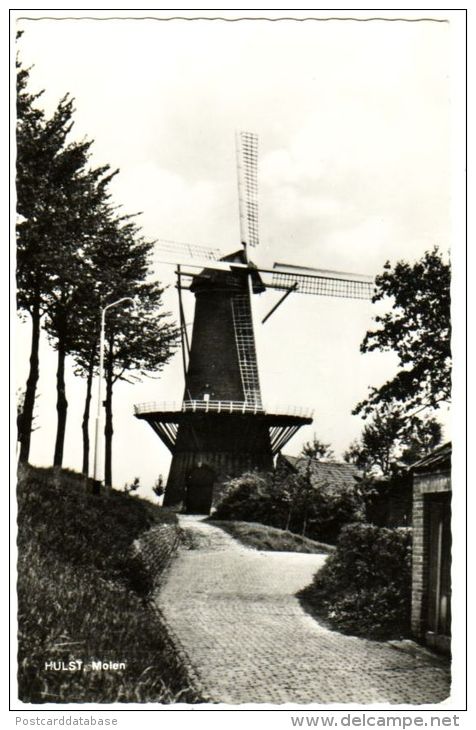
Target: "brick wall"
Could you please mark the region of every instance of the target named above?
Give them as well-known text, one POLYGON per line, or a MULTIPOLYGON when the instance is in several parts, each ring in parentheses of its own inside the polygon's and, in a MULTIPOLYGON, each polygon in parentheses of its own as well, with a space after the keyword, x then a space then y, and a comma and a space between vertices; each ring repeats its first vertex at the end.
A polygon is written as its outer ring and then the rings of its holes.
POLYGON ((227 400, 242 401, 244 396, 234 332, 231 299, 233 291, 213 290, 197 292, 191 345, 190 360, 187 372, 186 385, 184 397, 188 399, 202 399, 206 390, 212 400, 227 400))
POLYGON ((415 478, 413 497, 413 514, 412 518, 413 532, 412 565, 412 597, 411 620, 412 631, 417 637, 421 637, 423 632, 422 624, 424 605, 424 588, 427 576, 426 571, 424 541, 425 543, 424 516, 424 498, 419 484, 417 478, 415 478))
POLYGON ((426 615, 428 606, 428 543, 429 539, 427 518, 425 512, 425 496, 433 494, 451 491, 451 479, 448 470, 424 474, 414 474, 413 487, 413 538, 412 561, 412 597, 411 620, 412 632, 417 638, 424 639, 426 615))

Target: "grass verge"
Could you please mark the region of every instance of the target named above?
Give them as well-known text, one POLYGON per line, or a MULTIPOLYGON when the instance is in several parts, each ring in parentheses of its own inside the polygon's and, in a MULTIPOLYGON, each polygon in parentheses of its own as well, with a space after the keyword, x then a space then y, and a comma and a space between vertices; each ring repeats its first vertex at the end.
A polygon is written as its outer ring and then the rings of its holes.
POLYGON ((151 583, 137 579, 131 554, 131 543, 152 527, 161 524, 176 525, 176 516, 145 501, 114 491, 108 495, 93 495, 87 492, 81 479, 57 471, 28 468, 20 474, 18 489, 18 667, 19 699, 27 703, 195 702, 199 700, 190 684, 186 671, 167 636, 167 631, 148 598, 151 583), (95 669, 92 662, 115 662, 126 665, 113 670, 95 669))
POLYGON ((210 523, 222 529, 248 547, 264 551, 298 552, 305 553, 332 553, 333 547, 287 531, 257 523, 252 523, 240 521, 221 521, 210 519, 210 523))

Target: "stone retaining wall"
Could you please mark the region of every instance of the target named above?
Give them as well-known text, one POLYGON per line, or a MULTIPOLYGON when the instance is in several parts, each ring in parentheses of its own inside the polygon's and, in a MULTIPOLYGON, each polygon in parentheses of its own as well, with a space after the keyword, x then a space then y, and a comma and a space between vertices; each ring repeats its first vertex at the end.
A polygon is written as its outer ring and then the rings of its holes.
POLYGON ((149 594, 160 584, 162 576, 179 546, 181 532, 178 525, 168 523, 156 525, 139 536, 131 545, 129 557, 129 577, 134 589, 143 595, 149 594))

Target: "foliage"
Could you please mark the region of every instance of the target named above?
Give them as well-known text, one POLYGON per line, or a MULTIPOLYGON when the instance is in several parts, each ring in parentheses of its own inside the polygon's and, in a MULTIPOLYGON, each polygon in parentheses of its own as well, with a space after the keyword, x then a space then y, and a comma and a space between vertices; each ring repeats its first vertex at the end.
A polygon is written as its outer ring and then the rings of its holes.
POLYGON ((383 404, 375 408, 372 418, 364 427, 360 439, 353 442, 344 454, 344 460, 354 464, 366 474, 390 476, 399 473, 404 468, 430 452, 441 442, 442 434, 441 425, 432 417, 422 418, 415 416, 407 416, 402 408, 383 404))
POLYGON ((213 513, 213 519, 220 520, 231 520, 252 521, 279 527, 282 520, 282 508, 278 499, 273 499, 273 482, 271 473, 256 472, 249 472, 230 480, 226 483, 224 492, 213 513))
POLYGON ((123 491, 128 494, 135 492, 141 487, 140 483, 140 479, 139 477, 135 477, 132 483, 128 484, 129 483, 125 483, 123 491))
POLYGON ((17 60, 17 172, 16 181, 17 203, 17 300, 19 311, 29 313, 32 324, 30 367, 20 425, 20 462, 28 461, 32 428, 35 393, 39 375, 39 350, 40 328, 43 321, 58 355, 57 384, 57 411, 58 419, 54 463, 61 466, 67 409, 64 370, 66 356, 70 350, 79 326, 78 314, 84 297, 88 293, 87 278, 88 249, 94 240, 94 233, 107 197, 106 189, 113 175, 108 166, 92 169, 89 165, 91 141, 74 142, 69 139, 73 124, 73 100, 67 95, 61 99, 50 119, 38 106, 39 95, 28 90, 29 72, 17 60))
POLYGON ((107 165, 93 169, 89 165, 91 141, 70 141, 74 112, 73 99, 67 95, 60 100, 52 117, 48 118, 36 103, 41 94, 33 94, 28 90, 29 72, 17 62, 17 171, 16 182, 18 222, 17 227, 17 268, 18 302, 19 308, 30 312, 39 297, 43 311, 52 308, 51 320, 55 317, 55 308, 61 305, 61 299, 71 297, 85 268, 108 197, 107 187, 114 174, 107 165))
POLYGON ((65 372, 66 357, 74 350, 76 339, 84 337, 83 313, 91 307, 91 274, 89 262, 90 250, 97 243, 96 230, 104 213, 104 206, 107 199, 106 188, 112 176, 108 167, 92 170, 87 167, 89 154, 83 153, 75 162, 64 184, 67 194, 63 195, 64 208, 57 210, 57 215, 63 224, 51 236, 57 252, 55 263, 55 278, 48 294, 44 327, 51 343, 57 352, 57 411, 58 419, 54 458, 54 465, 62 465, 68 402, 66 397, 65 372))
POLYGON ((162 311, 162 299, 163 289, 157 281, 149 281, 149 263, 153 242, 144 240, 134 216, 117 216, 114 210, 108 209, 98 227, 89 258, 90 279, 83 306, 78 315, 79 329, 72 352, 79 373, 87 376, 87 386, 83 422, 83 469, 87 471, 89 446, 88 425, 92 378, 98 364, 99 326, 102 308, 125 297, 134 298, 135 304, 134 309, 126 302, 107 310, 105 320, 105 361, 104 372, 106 384, 105 404, 106 416, 105 434, 106 450, 105 466, 106 484, 112 484, 113 389, 116 381, 136 382, 145 376, 157 375, 173 354, 178 338, 178 330, 171 321, 169 313, 162 311))
POLYGON ((305 535, 311 539, 328 543, 334 543, 342 525, 364 519, 365 502, 361 491, 357 485, 353 486, 322 481, 318 483, 311 479, 311 474, 260 473, 251 472, 229 481, 224 494, 213 514, 213 520, 236 520, 259 523, 305 535))
POLYGON ((16 193, 17 219, 16 233, 17 237, 17 304, 20 314, 27 312, 31 319, 32 329, 30 355, 30 367, 24 396, 21 416, 18 420, 20 448, 20 462, 27 461, 29 454, 37 383, 39 378, 39 345, 41 320, 44 314, 45 294, 49 289, 53 273, 49 261, 54 260, 55 252, 50 244, 48 231, 55 226, 55 203, 50 194, 50 172, 63 145, 65 134, 64 119, 68 112, 67 101, 60 102, 52 118, 48 121, 36 105, 41 93, 32 94, 28 89, 29 72, 17 61, 16 193))
POLYGON ((442 428, 440 423, 433 418, 428 418, 424 420, 414 418, 409 421, 408 435, 403 442, 399 459, 400 464, 407 466, 411 465, 431 452, 442 443, 442 428))
POLYGON ((296 533, 298 519, 301 523, 301 534, 305 536, 307 524, 307 520, 309 513, 312 509, 315 498, 315 489, 311 481, 310 466, 310 460, 307 461, 308 468, 305 474, 298 472, 285 472, 281 470, 277 470, 273 493, 286 507, 287 514, 286 519, 285 529, 289 530, 292 524, 296 533))
POLYGON ((164 484, 164 480, 162 475, 159 475, 159 476, 154 484, 152 489, 154 493, 159 499, 164 495, 165 489, 164 484))
POLYGON ((390 477, 400 473, 403 468, 427 454, 441 442, 442 427, 428 411, 434 410, 442 401, 449 401, 451 388, 450 311, 450 265, 446 264, 437 248, 412 265, 400 260, 393 269, 387 261, 382 274, 376 278, 376 291, 373 302, 392 300, 392 309, 385 314, 374 317, 378 328, 367 332, 361 347, 361 352, 394 351, 398 354, 400 368, 394 378, 378 388, 371 388, 369 397, 355 406, 354 414, 360 413, 368 421, 364 426, 361 437, 352 443, 343 458, 354 464, 366 474, 390 477))
POLYGON ((409 635, 410 627, 411 581, 411 530, 407 528, 384 528, 368 524, 351 524, 342 529, 334 552, 330 555, 322 569, 316 574, 312 585, 301 593, 302 602, 311 612, 329 622, 331 626, 345 633, 377 639, 396 638, 409 635))
POLYGON ((33 94, 27 90, 29 72, 17 62, 17 173, 16 182, 18 223, 17 228, 17 261, 18 307, 30 313, 39 300, 41 307, 47 305, 49 295, 57 280, 58 268, 62 255, 63 235, 68 227, 74 225, 73 217, 76 209, 69 216, 69 206, 74 206, 75 200, 74 179, 80 180, 91 142, 67 144, 66 139, 72 127, 73 100, 64 96, 50 119, 35 105, 41 94, 33 94))
POLYGON ((87 377, 87 385, 83 421, 83 471, 87 471, 89 456, 88 422, 92 380, 98 364, 99 334, 102 307, 126 297, 134 298, 135 304, 134 310, 127 301, 117 307, 108 309, 105 318, 106 437, 106 483, 112 483, 111 462, 113 426, 112 396, 114 384, 119 380, 135 382, 145 376, 158 373, 173 354, 177 338, 177 329, 169 320, 170 314, 162 311, 162 299, 163 289, 158 282, 149 280, 149 260, 153 243, 144 239, 135 220, 135 216, 117 216, 114 210, 108 208, 98 225, 93 245, 89 252, 89 278, 82 305, 76 308, 78 326, 72 349, 72 354, 76 363, 76 372, 87 377))
POLYGON ((330 460, 335 456, 330 444, 327 444, 319 440, 315 434, 314 435, 312 441, 309 441, 304 444, 301 451, 301 456, 321 460, 327 459, 330 460))
POLYGON ((406 470, 401 473, 395 472, 389 477, 379 477, 367 476, 362 479, 363 490, 366 496, 365 503, 365 521, 383 527, 398 527, 411 526, 412 522, 413 500, 411 475, 406 470))
POLYGON ((413 264, 401 261, 392 268, 388 261, 385 265, 383 273, 376 278, 376 291, 372 302, 390 301, 393 307, 385 314, 375 316, 376 329, 367 332, 361 346, 361 352, 390 351, 397 353, 400 367, 395 377, 378 388, 371 388, 368 398, 357 405, 353 413, 362 413, 364 417, 373 413, 375 406, 397 403, 405 414, 417 409, 437 408, 441 402, 450 402, 451 392, 451 354, 450 289, 450 265, 444 261, 442 254, 435 248, 413 264))
POLYGON ((184 671, 167 638, 166 630, 148 603, 132 588, 128 555, 132 541, 153 525, 176 522, 176 517, 147 502, 129 497, 119 492, 92 497, 84 487, 84 480, 64 472, 28 468, 21 473, 18 490, 18 555, 19 697, 24 702, 158 702, 195 701, 184 671), (126 661, 126 669, 115 672, 80 671, 76 672, 45 671, 45 661, 69 661, 78 659, 88 664, 92 659, 126 661))
POLYGON ((160 372, 174 353, 178 340, 178 329, 169 319, 170 313, 161 311, 163 289, 156 283, 134 282, 130 281, 129 292, 135 297, 136 305, 134 310, 116 309, 109 309, 106 320, 106 363, 110 362, 112 383, 122 380, 129 382, 135 382, 143 377, 160 372))
POLYGON ((341 530, 344 526, 350 523, 363 520, 365 513, 365 501, 361 487, 344 484, 335 484, 331 482, 322 482, 316 487, 311 509, 309 509, 307 534, 314 539, 334 544, 337 540, 341 530))

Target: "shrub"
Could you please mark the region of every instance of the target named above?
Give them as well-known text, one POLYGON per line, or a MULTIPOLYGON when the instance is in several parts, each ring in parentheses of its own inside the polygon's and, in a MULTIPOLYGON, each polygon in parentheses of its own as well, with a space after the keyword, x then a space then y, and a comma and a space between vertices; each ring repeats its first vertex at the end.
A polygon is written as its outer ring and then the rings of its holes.
POLYGON ((273 526, 280 527, 283 519, 281 506, 272 491, 272 475, 268 473, 250 472, 228 481, 225 485, 225 491, 213 514, 213 519, 222 520, 252 521, 273 526))
POLYGON ((308 512, 307 529, 307 535, 313 539, 335 544, 342 528, 350 523, 361 522, 364 518, 364 504, 361 493, 356 486, 350 486, 346 484, 335 484, 326 482, 316 485, 308 512))
POLYGON ((336 547, 324 566, 316 575, 312 585, 301 593, 301 598, 310 610, 326 620, 334 627, 346 633, 373 638, 393 638, 408 635, 410 630, 411 573, 411 530, 407 528, 383 528, 368 524, 350 524, 342 529, 336 547))
POLYGON ((302 474, 249 472, 228 482, 225 487, 225 492, 212 517, 217 520, 230 520, 256 522, 306 536, 313 540, 334 544, 343 525, 365 519, 364 500, 360 490, 355 486, 325 482, 317 484, 311 481, 309 475, 302 474))

